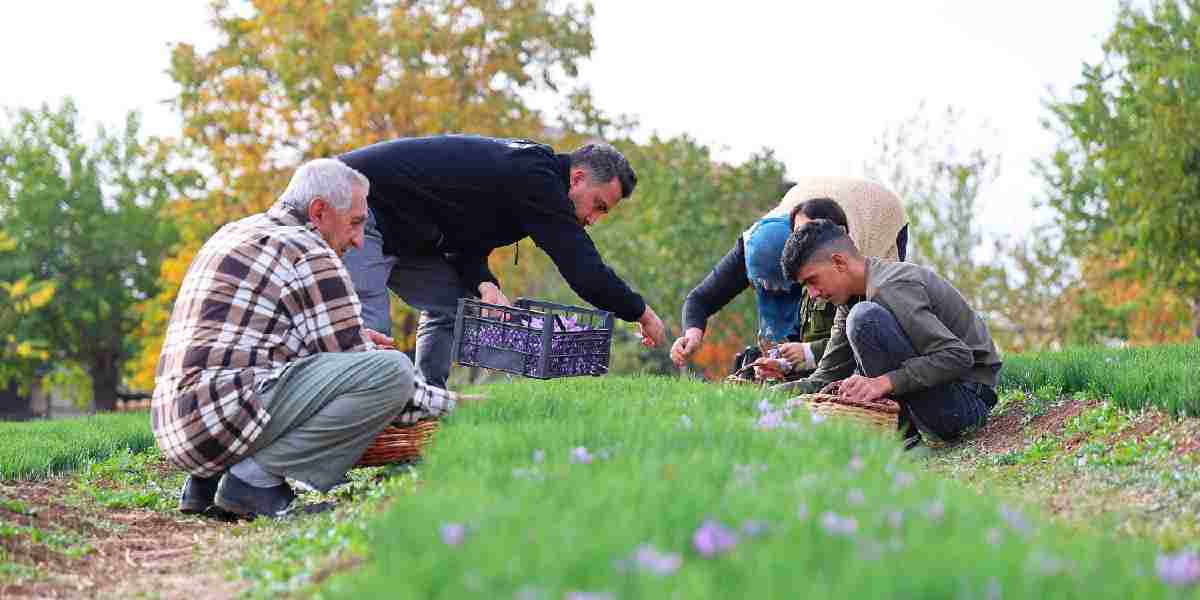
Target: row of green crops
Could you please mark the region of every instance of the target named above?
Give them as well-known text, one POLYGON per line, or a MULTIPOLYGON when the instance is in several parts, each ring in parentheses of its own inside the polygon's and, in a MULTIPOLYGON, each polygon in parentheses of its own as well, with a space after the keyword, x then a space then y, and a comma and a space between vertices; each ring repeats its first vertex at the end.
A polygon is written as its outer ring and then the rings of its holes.
POLYGON ((154 445, 154 438, 151 432, 148 413, 143 412, 105 414, 80 418, 16 423, 0 421, 0 480, 38 478, 75 470, 93 461, 100 460, 126 450, 137 452, 154 445))
POLYGON ((1086 392, 1111 399, 1121 406, 1132 409, 1155 407, 1179 415, 1200 416, 1200 343, 1131 348, 1073 347, 1057 352, 1036 352, 1005 357, 1000 382, 1001 388, 1020 389, 1032 392, 1048 386, 1062 393, 1086 392))
POLYGON ((922 463, 901 451, 891 434, 859 430, 834 421, 814 422, 803 408, 785 412, 785 397, 765 398, 761 390, 671 379, 606 377, 490 386, 488 404, 463 408, 445 424, 419 473, 420 484, 391 502, 388 510, 363 526, 367 563, 324 581, 317 593, 320 597, 523 598, 1042 598, 1166 598, 1175 593, 1155 572, 1163 563, 1156 549, 1139 540, 1092 536, 1050 525, 1022 506, 1006 506, 950 481, 923 473, 922 463))

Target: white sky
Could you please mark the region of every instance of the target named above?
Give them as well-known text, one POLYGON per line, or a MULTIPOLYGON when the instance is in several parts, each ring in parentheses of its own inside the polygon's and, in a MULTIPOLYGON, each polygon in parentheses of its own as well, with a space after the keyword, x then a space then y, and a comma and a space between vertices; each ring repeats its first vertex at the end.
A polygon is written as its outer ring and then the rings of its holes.
MULTIPOLYGON (((888 125, 912 115, 922 99, 933 109, 951 104, 1000 131, 989 149, 1003 154, 1001 178, 983 192, 980 220, 990 231, 1020 233, 1033 222, 1029 201, 1040 194, 1040 182, 1030 174, 1031 160, 1049 155, 1055 141, 1040 125, 1049 88, 1061 96, 1078 80, 1082 62, 1098 60, 1101 40, 1114 22, 1118 0, 823 1, 597 0, 593 30, 598 48, 582 73, 603 110, 639 116, 645 130, 668 135, 686 133, 719 149, 717 157, 737 161, 764 147, 774 148, 792 176, 859 173, 864 160, 873 154, 873 141, 888 125)), ((177 120, 160 102, 176 92, 165 72, 169 62, 168 42, 185 41, 204 47, 214 40, 205 0, 42 1, 6 3, 0 25, 0 107, 30 106, 71 94, 87 119, 115 125, 131 108, 142 111, 147 132, 165 135, 177 131, 177 120)))

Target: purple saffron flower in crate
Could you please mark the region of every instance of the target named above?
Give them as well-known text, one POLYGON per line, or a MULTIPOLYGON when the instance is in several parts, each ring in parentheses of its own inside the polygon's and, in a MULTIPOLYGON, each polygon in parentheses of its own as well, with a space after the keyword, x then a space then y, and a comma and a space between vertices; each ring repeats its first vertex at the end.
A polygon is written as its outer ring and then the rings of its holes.
POLYGON ((1166 554, 1158 556, 1155 562, 1155 566, 1158 577, 1165 583, 1172 586, 1181 587, 1195 585, 1200 579, 1200 559, 1195 552, 1185 551, 1172 555, 1166 554))
POLYGON ((462 544, 465 538, 466 532, 466 526, 460 523, 444 523, 440 528, 439 533, 444 544, 452 547, 456 547, 462 544))
POLYGON ((693 534, 693 547, 701 556, 708 558, 732 550, 737 545, 737 538, 734 532, 717 521, 708 519, 693 534))
POLYGON ((593 457, 588 451, 586 447, 580 446, 572 449, 570 456, 570 462, 580 464, 589 464, 593 461, 593 457))

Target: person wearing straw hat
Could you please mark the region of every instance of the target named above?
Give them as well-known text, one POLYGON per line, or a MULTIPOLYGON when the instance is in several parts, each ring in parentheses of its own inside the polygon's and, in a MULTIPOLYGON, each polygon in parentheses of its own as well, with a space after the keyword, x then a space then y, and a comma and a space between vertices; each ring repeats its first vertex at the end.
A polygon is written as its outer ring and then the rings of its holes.
POLYGON ((369 182, 359 173, 334 159, 319 159, 300 165, 280 199, 267 211, 225 225, 206 242, 193 259, 177 297, 158 364, 151 414, 155 440, 169 461, 189 474, 179 499, 182 513, 205 513, 215 505, 228 513, 246 516, 288 514, 295 496, 285 477, 323 491, 340 483, 381 429, 394 422, 409 423, 453 411, 459 396, 424 383, 405 354, 393 348, 391 338, 364 327, 359 302, 340 256, 349 248, 362 246, 369 182))
POLYGON ((456 312, 459 298, 478 297, 490 304, 510 304, 488 264, 488 256, 496 249, 530 237, 550 258, 571 288, 585 301, 637 326, 645 346, 664 343, 664 326, 654 310, 606 264, 585 229, 600 221, 635 191, 637 175, 622 153, 607 143, 587 143, 569 154, 557 154, 552 147, 527 140, 461 135, 446 135, 385 141, 348 152, 338 158, 367 176, 372 183, 364 246, 347 254, 346 263, 364 307, 365 324, 380 331, 391 331, 389 290, 420 311, 414 360, 428 382, 444 387, 450 371, 456 312))
POLYGON ((988 413, 996 402, 995 385, 1002 362, 986 324, 955 288, 932 270, 918 265, 864 256, 842 228, 826 219, 803 223, 787 240, 781 259, 781 268, 790 280, 803 284, 811 295, 850 308, 843 331, 849 358, 837 361, 837 368, 827 373, 837 384, 827 385, 823 391, 836 394, 849 403, 867 403, 889 396, 901 406, 900 425, 909 449, 923 438, 936 442, 953 441, 984 424, 988 413))
MULTIPOLYGON (((908 227, 906 214, 898 196, 878 183, 860 178, 823 176, 801 178, 788 191, 777 206, 765 215, 764 219, 788 218, 788 231, 812 219, 827 218, 844 227, 869 255, 895 260, 903 260, 906 253, 908 227)), ((739 266, 745 239, 739 239, 739 246, 723 259, 704 282, 690 293, 684 307, 684 333, 672 347, 672 357, 679 366, 700 348, 706 320, 750 284, 745 277, 745 269, 739 266)), ((805 299, 800 304, 801 340, 792 335, 779 348, 779 353, 793 368, 784 373, 775 368, 779 361, 757 361, 756 374, 777 380, 804 377, 819 369, 834 337, 838 308, 805 296, 802 288, 792 294, 805 299)), ((775 287, 784 289, 791 284, 785 280, 777 265, 786 234, 768 244, 760 244, 757 259, 767 259, 771 264, 757 268, 779 282, 775 287)), ((786 312, 787 305, 778 295, 756 288, 760 317, 760 336, 764 316, 786 312)), ((795 313, 795 298, 789 311, 795 313)), ((749 347, 746 352, 752 354, 755 350, 749 347)))

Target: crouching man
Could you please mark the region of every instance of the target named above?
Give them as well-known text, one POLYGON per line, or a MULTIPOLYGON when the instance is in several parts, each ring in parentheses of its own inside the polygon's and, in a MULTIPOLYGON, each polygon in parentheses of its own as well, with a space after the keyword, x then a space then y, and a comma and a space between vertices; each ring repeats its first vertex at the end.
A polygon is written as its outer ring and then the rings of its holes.
POLYGON ((444 414, 454 408, 457 396, 425 384, 404 354, 391 348, 391 338, 363 327, 360 304, 340 257, 349 247, 361 247, 366 213, 367 178, 335 159, 318 159, 302 165, 294 174, 285 192, 269 210, 225 225, 197 252, 178 294, 157 369, 151 421, 158 445, 173 464, 190 473, 180 497, 180 511, 199 514, 214 506, 242 516, 285 516, 296 495, 284 478, 296 479, 324 492, 340 482, 376 436, 388 423, 444 414))
POLYGON ((821 387, 850 401, 870 401, 889 396, 901 406, 900 425, 909 449, 923 438, 944 442, 952 441, 982 426, 996 401, 994 387, 1002 363, 986 325, 954 287, 928 268, 910 263, 863 257, 842 228, 828 220, 814 220, 793 232, 785 245, 780 265, 788 278, 806 285, 810 297, 824 299, 840 306, 852 305, 844 322, 835 322, 821 369, 808 378, 788 386, 800 392, 812 392, 821 387))

